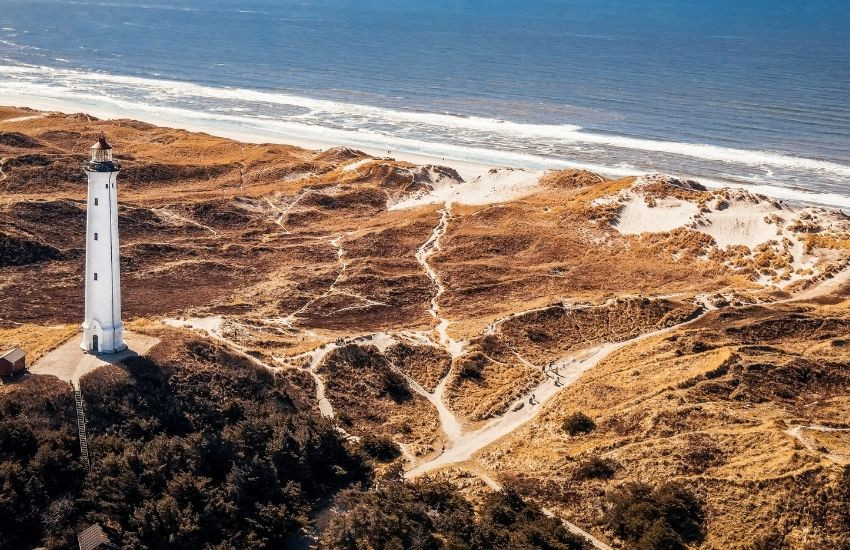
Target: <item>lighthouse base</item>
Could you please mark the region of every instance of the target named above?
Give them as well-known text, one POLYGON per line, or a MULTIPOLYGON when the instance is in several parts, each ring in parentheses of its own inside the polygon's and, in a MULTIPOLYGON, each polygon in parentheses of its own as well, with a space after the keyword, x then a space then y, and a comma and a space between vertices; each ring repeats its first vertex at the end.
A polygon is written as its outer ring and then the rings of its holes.
POLYGON ((82 323, 83 333, 83 339, 80 346, 83 350, 89 353, 113 353, 122 351, 128 348, 123 339, 123 323, 120 322, 115 325, 109 326, 102 326, 96 320, 82 323))

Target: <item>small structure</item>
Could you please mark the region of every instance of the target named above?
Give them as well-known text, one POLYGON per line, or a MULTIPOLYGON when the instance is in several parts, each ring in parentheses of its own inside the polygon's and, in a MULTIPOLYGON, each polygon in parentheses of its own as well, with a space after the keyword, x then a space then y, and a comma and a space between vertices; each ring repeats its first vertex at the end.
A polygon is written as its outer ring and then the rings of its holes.
POLYGON ((78 536, 79 550, 110 550, 118 548, 111 540, 99 523, 95 523, 83 531, 78 536))
POLYGON ((0 356, 0 376, 10 376, 24 370, 26 366, 25 362, 26 352, 20 348, 14 348, 0 356))

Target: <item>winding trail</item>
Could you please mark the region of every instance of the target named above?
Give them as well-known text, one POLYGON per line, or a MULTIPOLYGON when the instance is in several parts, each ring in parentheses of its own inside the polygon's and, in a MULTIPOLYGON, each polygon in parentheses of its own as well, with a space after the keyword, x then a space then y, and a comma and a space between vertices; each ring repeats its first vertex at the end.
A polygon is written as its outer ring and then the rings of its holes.
MULTIPOLYGON (((184 319, 168 318, 163 321, 166 325, 178 328, 186 328, 205 333, 211 338, 224 344, 238 354, 258 366, 273 372, 279 370, 279 366, 271 365, 251 355, 246 348, 237 342, 223 335, 222 328, 225 319, 219 315, 207 317, 193 317, 184 319)), ((335 417, 333 407, 325 395, 325 386, 324 381, 318 374, 316 370, 324 356, 339 345, 331 343, 311 351, 283 360, 276 357, 273 358, 276 364, 286 367, 292 367, 292 362, 304 358, 309 358, 309 364, 304 370, 312 376, 316 384, 316 397, 319 410, 322 416, 329 418, 335 417)))
MULTIPOLYGON (((693 324, 715 308, 707 295, 694 296, 695 303, 703 305, 703 310, 691 320, 618 342, 606 342, 564 357, 543 369, 546 377, 524 395, 516 399, 501 416, 494 418, 475 430, 466 431, 456 415, 446 404, 444 396, 453 371, 451 366, 431 393, 393 364, 394 369, 404 377, 412 391, 423 397, 437 410, 441 427, 448 443, 440 454, 415 466, 404 474, 406 478, 414 478, 457 463, 480 477, 491 488, 499 490, 502 486, 472 458, 480 451, 507 436, 538 416, 558 393, 581 377, 586 372, 618 351, 639 341, 657 336, 693 324)), ((307 352, 287 357, 273 357, 275 366, 267 364, 248 354, 243 346, 221 334, 221 316, 205 319, 165 320, 168 325, 194 328, 208 332, 211 337, 224 343, 259 366, 272 370, 279 368, 298 368, 309 373, 315 382, 318 409, 323 417, 334 419, 334 408, 327 396, 325 382, 317 370, 328 353, 348 343, 372 343, 383 352, 390 345, 404 338, 443 349, 454 359, 464 354, 466 342, 455 340, 449 335, 450 320, 441 315, 440 300, 447 289, 429 260, 439 248, 452 218, 451 203, 446 202, 438 221, 428 239, 417 250, 414 255, 434 287, 429 306, 429 313, 437 324, 429 331, 402 331, 396 334, 381 333, 337 340, 307 352)), ((345 274, 348 264, 341 241, 348 235, 339 235, 333 238, 317 237, 328 242, 335 248, 339 271, 328 289, 288 316, 274 320, 295 329, 292 322, 316 301, 336 293, 359 297, 372 306, 381 303, 336 289, 345 274)), ((834 275, 781 302, 808 300, 829 294, 850 279, 850 265, 834 275)), ((800 425, 789 428, 785 433, 799 441, 812 452, 816 452, 835 462, 846 463, 848 456, 822 452, 805 434, 806 430, 823 431, 850 431, 845 429, 800 425)), ((609 546, 574 524, 559 518, 570 531, 584 537, 600 550, 612 550, 609 546)), ((284 221, 290 209, 311 191, 306 191, 284 209, 277 207, 268 197, 264 198, 278 214, 275 221, 285 232, 284 221)), ((529 312, 543 310, 553 306, 548 304, 495 320, 486 327, 484 334, 496 334, 499 326, 507 320, 529 312)), ((215 230, 169 212, 172 216, 185 222, 205 228, 215 234, 215 230)), ((566 299, 560 302, 566 307, 586 307, 566 299)), ((541 368, 527 361, 512 349, 518 360, 527 366, 541 368)), ((405 456, 412 464, 414 457, 402 446, 405 456)), ((544 513, 556 517, 554 513, 544 508, 544 513)), ((351 438, 343 429, 339 432, 351 438)))
POLYGON ((280 227, 284 234, 290 234, 290 231, 283 225, 282 220, 285 215, 283 209, 274 204, 268 196, 264 196, 263 198, 268 205, 279 214, 274 217, 274 223, 280 227))
POLYGON ((436 289, 431 298, 429 312, 437 323, 435 329, 438 336, 438 342, 453 358, 462 355, 464 346, 462 342, 453 340, 448 334, 449 320, 441 316, 440 312, 439 301, 444 292, 445 288, 436 272, 429 263, 429 259, 436 251, 440 250, 440 240, 445 233, 452 216, 450 202, 446 202, 444 208, 440 210, 441 217, 431 235, 417 251, 415 256, 436 289))
POLYGON ((326 395, 326 388, 324 380, 318 373, 317 370, 325 356, 339 346, 335 343, 330 343, 304 355, 311 360, 305 370, 312 376, 316 385, 316 399, 320 413, 323 417, 332 419, 336 416, 333 407, 326 395))
MULTIPOLYGON (((706 307, 699 315, 685 322, 647 333, 616 343, 611 342, 595 347, 579 356, 568 356, 554 363, 552 368, 557 374, 556 378, 548 377, 524 396, 516 400, 504 415, 492 420, 474 432, 462 433, 458 443, 447 449, 438 457, 418 465, 405 474, 409 479, 449 465, 470 460, 474 454, 512 432, 538 415, 549 400, 562 389, 575 381, 580 375, 623 347, 694 323, 715 308, 706 307), (535 397, 534 404, 528 401, 530 395, 535 397)), ((808 300, 829 294, 850 279, 850 265, 829 279, 823 280, 806 290, 781 302, 808 300)), ((492 334, 503 319, 492 322, 485 331, 492 334)), ((704 299, 697 297, 697 303, 704 303, 704 299)), ((535 311, 544 308, 537 308, 529 311, 535 311)), ((505 319, 517 316, 513 314, 505 319)))
POLYGON ((10 123, 21 122, 29 120, 33 120, 43 118, 54 113, 47 112, 43 112, 45 113, 41 113, 34 115, 28 115, 24 116, 16 117, 0 120, 0 123, 10 123))
POLYGON ((319 240, 327 240, 334 249, 339 267, 336 277, 324 292, 311 298, 299 308, 288 315, 279 319, 279 322, 285 323, 289 326, 293 326, 292 323, 311 306, 320 300, 328 297, 335 293, 335 288, 345 274, 348 264, 344 259, 345 253, 340 241, 349 234, 339 235, 331 239, 323 238, 319 240))
POLYGON ((263 197, 270 207, 279 212, 274 221, 286 234, 291 233, 285 224, 285 220, 288 219, 289 213, 293 207, 295 207, 302 199, 315 192, 313 189, 307 189, 299 193, 293 201, 282 208, 274 204, 267 196, 263 197))
MULTIPOLYGON (((445 291, 445 287, 429 262, 430 257, 440 248, 440 240, 446 232, 452 216, 450 202, 446 202, 444 208, 440 210, 440 219, 430 236, 416 252, 416 257, 435 289, 430 302, 429 313, 437 323, 435 328, 438 338, 434 341, 433 336, 429 335, 430 339, 445 350, 453 359, 462 355, 465 347, 465 342, 455 340, 448 334, 449 320, 443 317, 440 312, 439 301, 445 291)), ((450 368, 439 382, 432 393, 424 390, 422 394, 437 410, 442 429, 446 436, 452 448, 460 441, 463 434, 463 428, 453 411, 449 409, 444 400, 445 391, 452 374, 453 367, 450 368)))
MULTIPOLYGON (((480 450, 509 434, 539 414, 547 402, 560 390, 574 381, 582 374, 618 349, 637 340, 638 338, 618 343, 607 343, 585 351, 582 355, 565 358, 555 363, 554 368, 559 372, 560 384, 556 378, 547 377, 527 394, 515 400, 504 414, 487 422, 483 427, 471 432, 461 433, 452 446, 447 448, 442 454, 431 460, 418 465, 404 474, 410 479, 440 468, 469 460, 480 450), (535 395, 534 404, 529 402, 529 395, 535 395)), ((654 334, 649 332, 644 338, 654 334)))
POLYGON ((7 157, 3 157, 0 161, 0 181, 5 181, 8 177, 8 175, 4 173, 3 168, 8 159, 7 157))
POLYGON ((156 208, 152 211, 159 215, 160 215, 167 220, 174 222, 179 222, 174 225, 191 225, 205 230, 211 232, 214 236, 218 236, 217 231, 211 227, 200 223, 194 220, 185 217, 170 210, 166 207, 161 208, 156 208))
MULTIPOLYGON (((444 395, 452 369, 440 380, 433 392, 429 392, 413 379, 392 365, 407 381, 411 390, 428 400, 438 412, 441 427, 448 441, 446 448, 437 456, 419 464, 405 473, 405 478, 414 478, 447 466, 466 463, 469 471, 478 475, 489 486, 498 490, 502 486, 492 477, 476 465, 473 458, 476 453, 510 434, 538 416, 556 394, 574 382, 584 373, 624 347, 695 323, 714 309, 706 297, 696 296, 695 303, 705 306, 699 314, 685 322, 642 334, 620 342, 608 342, 564 357, 549 366, 546 378, 524 395, 514 401, 505 413, 473 431, 465 431, 457 417, 445 404, 444 395)), ((416 256, 435 288, 430 304, 430 314, 438 324, 431 332, 403 331, 397 334, 381 333, 337 340, 296 356, 274 359, 277 365, 291 368, 306 359, 308 364, 300 367, 312 376, 316 384, 316 399, 321 416, 334 419, 334 409, 326 394, 324 381, 316 370, 328 353, 348 343, 371 343, 383 351, 403 338, 445 349, 454 358, 463 354, 465 342, 452 339, 448 333, 449 320, 441 316, 439 299, 446 289, 427 260, 438 249, 451 217, 450 205, 446 204, 439 221, 428 240, 418 249, 416 256)), ((221 316, 204 319, 166 320, 167 324, 201 329, 259 365, 272 370, 276 368, 248 355, 240 344, 221 336, 221 316)), ((824 280, 804 291, 781 302, 813 299, 830 293, 850 279, 850 265, 829 279, 824 280)), ((785 433, 801 442, 806 448, 840 464, 846 463, 850 457, 834 453, 823 453, 805 434, 805 430, 826 431, 850 431, 849 429, 799 425, 789 428, 785 433)), ((612 550, 609 546, 581 528, 559 517, 569 531, 585 538, 600 550, 612 550)), ((340 273, 323 296, 330 296, 346 268, 340 235, 329 241, 337 249, 337 258, 341 265, 340 273)), ((485 334, 494 334, 501 323, 521 313, 514 313, 490 324, 485 330, 485 334)), ((544 508, 544 513, 553 517, 559 516, 544 508)), ((339 432, 352 439, 343 429, 339 432)), ((529 311, 545 309, 549 305, 529 311)), ((405 453, 409 461, 414 458, 405 453)))
POLYGON ((795 425, 784 432, 798 441, 808 450, 813 453, 820 455, 833 462, 840 465, 844 465, 850 463, 850 455, 832 452, 824 452, 821 447, 804 432, 809 431, 829 433, 830 432, 837 432, 850 433, 850 428, 835 428, 819 425, 795 425))
MULTIPOLYGON (((545 515, 560 520, 564 526, 568 531, 585 539, 593 545, 597 550, 614 550, 612 547, 576 525, 559 516, 548 508, 540 506, 540 510, 545 515)), ((476 464, 466 464, 466 469, 480 478, 488 487, 494 491, 501 491, 504 487, 489 472, 476 464)))
POLYGON ((45 117, 54 113, 40 113, 36 115, 31 115, 21 116, 0 120, 0 124, 7 124, 11 122, 23 122, 27 120, 34 120, 45 117))
POLYGON ((448 372, 441 380, 433 392, 429 392, 415 380, 405 373, 393 365, 395 371, 403 377, 413 391, 423 397, 430 402, 433 407, 437 410, 441 428, 451 446, 457 445, 463 434, 463 427, 455 414, 446 405, 443 397, 446 385, 450 377, 448 372))

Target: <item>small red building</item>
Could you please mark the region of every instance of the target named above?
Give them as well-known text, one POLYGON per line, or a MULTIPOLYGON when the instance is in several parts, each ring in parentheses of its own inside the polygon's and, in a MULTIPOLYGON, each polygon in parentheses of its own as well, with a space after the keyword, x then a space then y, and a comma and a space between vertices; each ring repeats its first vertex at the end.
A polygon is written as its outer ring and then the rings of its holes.
POLYGON ((10 376, 24 370, 26 365, 25 360, 26 355, 25 351, 20 348, 14 348, 0 356, 0 376, 10 376))

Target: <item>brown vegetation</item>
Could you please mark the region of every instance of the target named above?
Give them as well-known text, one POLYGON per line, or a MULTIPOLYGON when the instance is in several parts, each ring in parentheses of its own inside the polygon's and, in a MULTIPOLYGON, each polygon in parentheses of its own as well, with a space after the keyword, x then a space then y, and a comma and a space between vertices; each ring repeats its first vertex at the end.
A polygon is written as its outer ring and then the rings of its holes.
POLYGON ((522 491, 553 504, 586 525, 598 525, 601 532, 630 540, 659 535, 653 527, 632 535, 603 522, 607 505, 600 495, 614 495, 630 480, 674 480, 693 489, 706 513, 704 547, 723 548, 742 542, 742 538, 772 540, 776 546, 799 547, 803 543, 835 548, 848 543, 846 530, 836 518, 844 504, 824 499, 826 494, 840 489, 841 464, 850 463, 844 432, 801 431, 803 440, 790 435, 793 426, 849 428, 850 402, 846 389, 850 384, 850 350, 841 339, 850 329, 848 301, 831 306, 775 305, 714 312, 693 325, 621 350, 560 394, 533 426, 526 426, 493 447, 481 457, 489 468, 503 473, 502 479, 514 480, 522 491), (565 422, 578 412, 594 418, 595 430, 577 437, 569 437, 561 430, 565 422), (616 467, 612 477, 592 475, 598 460, 614 460, 616 467))
MULTIPOLYGON (((615 545, 724 548, 752 541, 766 547, 824 547, 846 545, 848 432, 823 429, 848 427, 849 304, 839 284, 833 296, 807 304, 769 304, 825 275, 837 274, 850 256, 850 227, 822 213, 805 214, 789 229, 818 261, 796 272, 791 241, 722 249, 698 227, 623 236, 612 226, 622 205, 609 199, 635 190, 636 178, 608 179, 577 169, 547 174, 532 194, 502 204, 452 205, 425 267, 419 252, 441 222, 443 204, 391 211, 387 205, 430 190, 434 183, 461 185, 455 170, 375 158, 344 147, 317 152, 283 145, 250 144, 131 121, 0 108, 0 345, 25 347, 33 359, 68 338, 81 318, 86 186, 80 165, 99 131, 108 133, 124 170, 119 179, 124 317, 165 337, 154 355, 117 368, 100 369, 86 379, 100 482, 55 486, 44 499, 19 480, 44 475, 49 459, 75 474, 74 430, 60 416, 70 413, 68 395, 48 379, 34 377, 4 387, 0 399, 30 408, 17 457, 3 458, 16 508, 2 512, 31 519, 32 528, 0 543, 63 546, 76 528, 95 520, 115 525, 132 547, 163 546, 165 532, 178 532, 179 545, 271 546, 309 522, 306 514, 348 482, 370 478, 362 464, 386 459, 377 469, 396 478, 402 463, 428 460, 451 444, 433 404, 435 389, 467 432, 524 406, 555 368, 603 346, 639 338, 558 391, 539 416, 450 471, 457 487, 474 486, 477 510, 444 486, 395 484, 343 497, 323 543, 328 548, 420 543, 429 548, 578 548, 579 544, 527 503, 530 496, 615 545), (516 492, 487 497, 481 480, 509 481, 516 492), (334 421, 319 419, 317 394, 322 381, 334 421), (703 303, 722 308, 691 324, 655 336, 704 312, 703 303), (309 370, 311 351, 335 342, 335 347, 309 370), (795 286, 772 292, 758 282, 763 278, 795 286), (279 477, 284 464, 299 464, 298 479, 279 477), (178 319, 201 335, 161 326, 178 319), (259 508, 241 497, 254 489, 263 498, 259 508), (684 509, 693 521, 684 525, 669 520, 684 509), (433 329, 444 318, 450 342, 433 329)), ((638 185, 647 202, 675 199, 695 202, 703 211, 726 209, 739 195, 668 178, 643 178, 638 185)))

